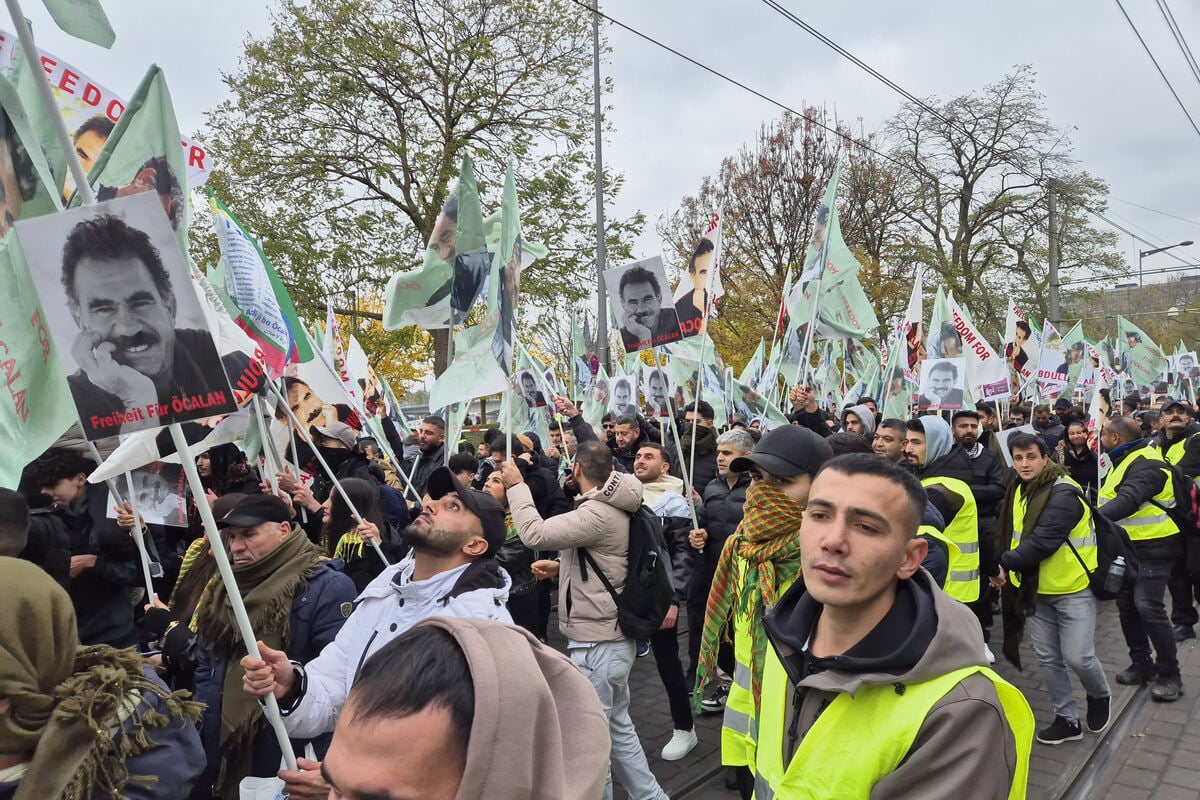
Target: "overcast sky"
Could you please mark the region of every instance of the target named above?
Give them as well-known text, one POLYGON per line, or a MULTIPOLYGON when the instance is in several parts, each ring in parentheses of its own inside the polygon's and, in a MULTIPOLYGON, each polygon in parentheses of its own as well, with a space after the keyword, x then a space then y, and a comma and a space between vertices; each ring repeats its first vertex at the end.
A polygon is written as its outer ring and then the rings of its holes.
MULTIPOLYGON (((1115 3, 1104 0, 1012 0, 1002 3, 966 3, 937 0, 915 3, 864 0, 812 3, 783 0, 793 12, 915 95, 949 98, 993 83, 1017 64, 1032 63, 1053 124, 1071 130, 1080 166, 1110 183, 1110 216, 1157 246, 1200 237, 1200 139, 1170 95, 1115 3), (1144 210, 1129 203, 1150 207, 1190 221, 1144 210)), ((653 223, 756 133, 760 124, 781 114, 777 108, 620 29, 608 30, 612 58, 605 68, 616 84, 607 98, 616 130, 605 148, 605 166, 623 173, 627 181, 616 210, 624 216, 639 208, 648 215, 648 233, 639 243, 639 258, 658 253, 653 223)), ((902 98, 756 0, 600 0, 603 12, 793 107, 825 104, 845 119, 861 118, 868 131, 878 127, 897 110, 902 98)), ((127 97, 153 61, 166 72, 182 132, 191 133, 202 127, 205 112, 227 96, 220 72, 235 70, 245 37, 268 31, 270 4, 256 0, 209 0, 201 4, 166 0, 108 0, 104 3, 118 37, 111 52, 67 36, 57 29, 38 0, 24 0, 39 44, 127 97)), ((1200 125, 1200 82, 1192 77, 1157 8, 1148 0, 1122 0, 1194 118, 1200 125)), ((1194 0, 1170 0, 1176 21, 1196 54, 1200 54, 1200 11, 1194 0)), ((1122 235, 1121 248, 1135 271, 1139 244, 1122 235)), ((1146 258, 1145 269, 1178 264, 1167 253, 1146 258)), ((1189 263, 1200 262, 1200 245, 1173 250, 1189 263)))

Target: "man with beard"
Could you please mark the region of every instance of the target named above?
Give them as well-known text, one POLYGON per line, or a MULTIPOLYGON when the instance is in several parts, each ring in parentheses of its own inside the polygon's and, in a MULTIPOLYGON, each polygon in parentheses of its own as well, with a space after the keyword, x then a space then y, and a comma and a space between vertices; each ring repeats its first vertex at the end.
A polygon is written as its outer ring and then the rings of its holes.
MULTIPOLYGON (((1161 407, 1162 427, 1152 442, 1161 452, 1165 461, 1178 467, 1186 477, 1194 481, 1200 478, 1200 425, 1193 421, 1188 403, 1178 400, 1167 400, 1161 407)), ((1194 627, 1200 619, 1196 612, 1195 600, 1200 597, 1200 583, 1188 576, 1185 559, 1178 559, 1173 566, 1167 586, 1172 598, 1171 619, 1176 642, 1195 637, 1194 627)))
MULTIPOLYGON (((465 488, 445 466, 430 473, 421 515, 404 531, 404 540, 413 547, 411 556, 387 568, 367 586, 354 603, 355 612, 317 658, 302 666, 281 649, 261 648, 262 659, 242 658, 244 692, 259 699, 273 693, 280 703, 288 733, 294 737, 314 737, 333 730, 360 666, 373 654, 421 620, 433 616, 471 617, 513 624, 505 605, 511 581, 493 558, 507 538, 503 507, 489 494, 465 488)), ((300 759, 301 772, 281 772, 293 797, 327 797, 330 788, 320 780, 320 763, 300 759)))
POLYGON ((995 574, 997 551, 992 534, 1001 502, 1005 499, 1007 483, 1000 458, 990 451, 978 440, 980 416, 976 411, 965 409, 953 413, 952 422, 954 439, 966 456, 971 478, 966 481, 977 503, 981 569, 980 588, 980 600, 971 605, 985 631, 990 630, 992 621, 991 590, 986 578, 995 574))
POLYGON ((417 430, 419 453, 415 460, 410 459, 403 462, 402 469, 406 476, 411 476, 410 482, 417 493, 422 496, 427 493, 427 481, 434 470, 443 465, 444 459, 445 434, 446 424, 444 419, 435 415, 425 416, 417 430))
POLYGON ((647 417, 668 416, 670 412, 667 397, 668 383, 665 373, 660 369, 655 369, 650 372, 646 382, 646 405, 645 409, 647 417))
MULTIPOLYGON (((906 425, 905 461, 916 472, 932 503, 945 521, 944 533, 947 539, 957 546, 958 552, 951 552, 948 576, 944 588, 947 594, 969 606, 980 600, 980 541, 977 504, 968 482, 973 478, 965 452, 953 440, 950 426, 939 416, 926 416, 908 421, 906 425)), ((986 657, 994 663, 994 656, 986 644, 990 632, 983 630, 986 657)))
POLYGON ((642 266, 634 266, 623 273, 620 278, 618 294, 622 309, 619 329, 625 349, 631 351, 657 346, 678 340, 681 336, 678 319, 673 307, 662 308, 662 291, 657 275, 642 266))
POLYGON ((695 494, 700 494, 717 475, 717 438, 714 426, 714 411, 710 403, 702 400, 697 403, 690 403, 684 409, 685 427, 680 437, 680 459, 691 462, 687 472, 690 477, 695 494), (695 442, 693 460, 693 438, 695 442))
MULTIPOLYGON (((351 609, 356 590, 352 580, 333 567, 320 549, 292 525, 292 507, 276 496, 259 494, 244 496, 219 520, 238 590, 244 599, 251 627, 261 639, 266 654, 286 645, 299 664, 313 660, 336 637, 351 609)), ((239 691, 243 682, 244 648, 225 583, 218 579, 209 583, 193 617, 197 643, 195 700, 206 704, 200 728, 208 765, 192 796, 237 798, 240 779, 249 776, 268 777, 277 773, 282 753, 259 704, 239 691)), ((302 754, 308 742, 322 755, 330 739, 319 731, 293 741, 293 749, 302 754)))
MULTIPOLYGON (((62 279, 70 313, 80 330, 70 350, 79 370, 67 378, 86 436, 113 435, 201 415, 193 412, 181 414, 171 411, 173 401, 207 398, 229 384, 219 365, 219 358, 209 330, 176 328, 177 303, 172 281, 159 252, 148 235, 110 214, 82 221, 72 229, 63 248, 62 279), (144 409, 164 406, 168 412, 148 416, 144 409)), ((220 403, 220 411, 231 411, 232 403, 220 403)))

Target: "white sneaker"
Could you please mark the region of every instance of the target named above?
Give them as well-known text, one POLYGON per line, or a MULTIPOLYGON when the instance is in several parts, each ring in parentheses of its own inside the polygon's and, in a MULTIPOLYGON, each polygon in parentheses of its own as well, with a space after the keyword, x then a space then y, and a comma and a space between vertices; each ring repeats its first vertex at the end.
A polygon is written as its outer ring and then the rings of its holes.
POLYGON ((993 664, 996 662, 996 658, 994 654, 991 650, 989 646, 985 643, 984 652, 986 659, 989 664, 993 664))
POLYGON ((675 761, 683 758, 698 745, 698 737, 694 729, 689 731, 674 730, 671 740, 662 750, 661 758, 666 761, 675 761))

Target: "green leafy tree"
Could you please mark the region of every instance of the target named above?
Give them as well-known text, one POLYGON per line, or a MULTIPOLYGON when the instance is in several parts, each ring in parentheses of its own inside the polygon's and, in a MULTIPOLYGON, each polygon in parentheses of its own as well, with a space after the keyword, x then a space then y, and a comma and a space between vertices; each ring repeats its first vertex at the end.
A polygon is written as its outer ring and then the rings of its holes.
MULTIPOLYGON (((553 295, 586 293, 586 284, 575 277, 594 268, 586 243, 590 219, 591 17, 580 7, 566 0, 286 0, 276 7, 270 33, 248 41, 238 69, 225 77, 234 96, 211 112, 202 136, 218 166, 211 182, 260 238, 301 308, 311 314, 324 307, 325 298, 355 287, 365 296, 377 293, 392 273, 418 265, 435 219, 457 174, 463 151, 474 157, 486 214, 495 209, 506 161, 512 160, 517 171, 525 237, 548 243, 552 254, 528 270, 521 287, 530 303, 553 295)), ((410 332, 396 358, 428 357, 431 342, 436 373, 445 368, 448 338, 444 330, 429 338, 410 332)), ((640 215, 612 224, 617 250, 640 228, 640 215)), ((607 182, 611 194, 621 183, 615 176, 607 182)))

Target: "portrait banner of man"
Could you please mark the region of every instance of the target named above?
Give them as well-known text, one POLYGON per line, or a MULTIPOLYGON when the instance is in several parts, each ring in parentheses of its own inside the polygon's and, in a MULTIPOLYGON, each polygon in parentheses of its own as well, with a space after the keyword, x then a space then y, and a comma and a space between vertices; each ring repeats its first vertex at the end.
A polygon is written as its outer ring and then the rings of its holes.
POLYGON ((538 377, 533 369, 526 368, 519 371, 517 377, 516 385, 527 406, 531 408, 547 406, 547 402, 544 392, 538 388, 538 377))
POLYGON ((682 336, 675 307, 670 301, 667 278, 661 257, 653 257, 605 271, 604 276, 611 308, 616 318, 623 345, 627 353, 651 348, 679 340, 682 336))
POLYGON ((918 404, 919 410, 956 410, 964 408, 965 363, 963 357, 953 359, 929 359, 924 362, 920 378, 918 404))
POLYGON ((647 365, 643 365, 642 374, 642 391, 645 398, 645 416, 650 417, 665 417, 670 415, 669 397, 673 389, 666 369, 661 367, 654 367, 647 365))
MULTIPOLYGON (((186 481, 181 464, 160 463, 153 466, 134 469, 131 473, 134 483, 134 491, 130 492, 125 475, 119 475, 114 478, 122 497, 128 498, 132 495, 137 505, 137 511, 146 523, 177 527, 188 527, 186 481)), ((115 499, 107 505, 106 516, 110 519, 116 519, 115 499)))
POLYGON ((1179 376, 1190 378, 1200 376, 1200 368, 1196 353, 1191 351, 1182 353, 1176 358, 1175 369, 1179 376))
POLYGON ((629 414, 634 415, 640 413, 637 403, 637 397, 636 378, 631 376, 614 377, 611 383, 611 396, 609 410, 614 416, 629 414))
POLYGON ((18 223, 17 232, 87 439, 95 439, 236 411, 234 396, 169 222, 155 193, 138 194, 18 223))

